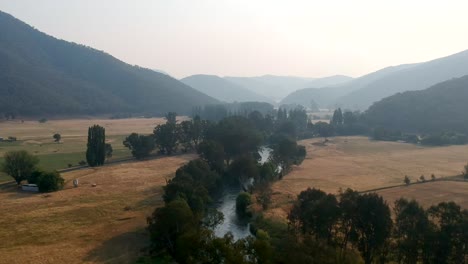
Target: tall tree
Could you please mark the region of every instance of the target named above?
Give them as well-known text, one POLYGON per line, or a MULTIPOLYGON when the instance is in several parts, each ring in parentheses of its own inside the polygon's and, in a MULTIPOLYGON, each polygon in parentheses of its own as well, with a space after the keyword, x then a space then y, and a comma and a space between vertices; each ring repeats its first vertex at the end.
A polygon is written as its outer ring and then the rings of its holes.
POLYGON ((167 123, 162 125, 158 125, 153 131, 154 135, 154 139, 156 144, 159 148, 161 152, 170 155, 176 150, 178 144, 179 136, 178 130, 176 124, 171 122, 167 122, 167 123))
POLYGON ((176 121, 177 113, 173 112, 168 112, 165 117, 167 121, 167 123, 169 123, 176 124, 176 121))
POLYGON ((0 168, 5 173, 11 176, 16 182, 19 185, 22 181, 27 179, 32 174, 36 167, 39 161, 37 157, 30 154, 26 151, 23 150, 19 151, 12 151, 5 153, 4 157, 4 161, 0 168))
POLYGON ((409 264, 418 262, 420 255, 423 251, 427 233, 430 225, 426 212, 415 200, 408 201, 407 199, 401 198, 395 202, 394 209, 395 217, 394 238, 397 245, 397 257, 398 263, 402 263, 409 264))
POLYGON ((88 129, 88 139, 86 155, 86 159, 88 164, 93 167, 96 166, 100 166, 104 164, 105 159, 106 155, 105 138, 105 129, 98 125, 94 125, 88 129))
POLYGON ((337 108, 339 109, 335 110, 332 118, 331 123, 333 125, 339 125, 343 124, 343 116, 341 108, 337 108))
POLYGON ((354 241, 365 263, 368 264, 372 263, 377 260, 378 257, 382 258, 386 250, 386 243, 391 234, 392 222, 390 210, 383 198, 374 193, 360 195, 357 199, 356 218, 354 222, 355 228, 355 234, 354 241))

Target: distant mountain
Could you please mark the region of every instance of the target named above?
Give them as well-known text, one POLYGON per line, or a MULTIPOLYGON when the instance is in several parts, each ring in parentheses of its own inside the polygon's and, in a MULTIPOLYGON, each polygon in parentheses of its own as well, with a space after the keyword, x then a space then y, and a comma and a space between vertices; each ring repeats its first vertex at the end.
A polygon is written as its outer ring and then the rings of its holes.
POLYGON ((13 112, 21 115, 32 116, 55 115, 83 115, 123 113, 138 113, 161 114, 168 111, 175 111, 179 113, 190 113, 193 106, 217 102, 218 101, 166 75, 151 70, 129 65, 103 52, 84 46, 56 39, 41 32, 5 13, 0 12, 0 113, 13 112))
POLYGON ((306 78, 289 76, 285 76, 263 75, 265 76, 253 77, 224 77, 228 80, 244 87, 264 96, 271 98, 276 101, 279 101, 290 93, 307 87, 319 87, 340 84, 352 80, 352 78, 347 76, 339 75, 322 78, 306 78))
POLYGON ((337 104, 346 108, 365 110, 368 107, 374 102, 378 101, 383 98, 400 92, 424 89, 443 81, 463 76, 468 74, 468 50, 450 56, 415 65, 415 66, 392 73, 377 79, 361 88, 350 93, 337 100, 337 104))
POLYGON ((307 88, 298 90, 293 92, 284 98, 281 102, 281 104, 299 104, 308 107, 311 101, 316 102, 320 108, 325 108, 334 107, 337 99, 349 93, 360 89, 373 82, 374 81, 399 71, 413 67, 418 64, 407 64, 398 66, 384 68, 380 70, 346 82, 341 84, 336 84, 333 86, 324 87, 327 85, 319 86, 311 86, 314 88, 307 88))
POLYGON ((408 132, 420 132, 422 133, 447 131, 468 132, 468 75, 463 77, 449 80, 435 85, 425 90, 400 93, 394 95, 383 99, 373 104, 365 113, 366 120, 374 126, 379 126, 395 130, 400 130, 408 132))
POLYGON ((239 85, 227 80, 217 76, 213 75, 194 75, 181 79, 180 81, 201 92, 208 95, 221 101, 228 102, 249 102, 253 101, 264 102, 273 102, 272 100, 266 97, 257 94, 239 85))

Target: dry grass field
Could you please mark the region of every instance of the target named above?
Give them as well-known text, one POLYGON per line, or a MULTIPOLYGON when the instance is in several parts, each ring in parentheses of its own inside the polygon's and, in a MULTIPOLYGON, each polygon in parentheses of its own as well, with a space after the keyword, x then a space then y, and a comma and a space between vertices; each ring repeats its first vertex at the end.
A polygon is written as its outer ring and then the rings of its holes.
MULTIPOLYGON (((13 150, 26 150, 38 156, 40 160, 40 167, 48 170, 61 169, 66 168, 68 164, 77 165, 79 161, 84 160, 85 156, 88 127, 98 124, 106 128, 106 139, 108 143, 111 143, 114 151, 113 159, 130 156, 130 151, 124 147, 122 143, 125 137, 134 132, 145 134, 150 134, 156 125, 164 123, 166 119, 160 118, 132 118, 130 119, 82 119, 60 120, 51 120, 41 124, 37 121, 27 121, 21 122, 21 120, 9 121, 0 121, 0 137, 6 138, 9 136, 17 137, 18 142, 0 142, 0 163, 5 152, 13 150), (61 134, 62 138, 61 143, 55 143, 52 137, 55 133, 61 134)), ((11 179, 0 173, 0 183, 11 179)))
POLYGON ((138 162, 124 163, 93 169, 87 169, 61 174, 67 180, 64 190, 48 194, 33 194, 18 192, 14 184, 3 184, 0 188, 0 238, 0 263, 112 263, 132 263, 137 259, 141 249, 147 245, 148 238, 144 230, 146 226, 146 219, 156 207, 162 205, 162 187, 168 178, 172 177, 176 169, 194 157, 193 154, 138 162), (72 181, 75 177, 81 182, 78 188, 72 188, 72 181), (97 187, 91 187, 94 182, 97 187))
POLYGON ((388 201, 389 205, 393 205, 393 201, 394 201, 402 197, 409 199, 414 199, 420 203, 423 207, 427 208, 440 202, 445 201, 453 201, 460 205, 463 209, 468 209, 468 182, 456 181, 438 181, 422 184, 417 184, 378 191, 377 193, 382 196, 388 201))
MULTIPOLYGON (((437 177, 451 176, 459 174, 468 160, 468 146, 424 147, 403 143, 392 142, 372 141, 365 137, 331 137, 329 142, 323 145, 323 139, 316 139, 304 140, 299 143, 307 147, 307 156, 302 165, 294 168, 292 172, 273 185, 273 206, 269 214, 284 217, 293 199, 303 190, 309 187, 322 189, 327 192, 335 193, 340 189, 350 188, 361 191, 387 186, 402 184, 406 174, 415 182, 422 174, 429 180, 432 173, 437 177)), ((447 191, 442 184, 431 187, 433 195, 424 203, 438 202, 451 198, 456 192, 463 201, 468 201, 467 187, 454 189, 451 195, 437 195, 447 191)), ((421 197, 429 185, 424 185, 413 187, 415 192, 421 191, 421 197)), ((389 199, 398 196, 398 190, 395 190, 394 196, 388 195, 389 199)))

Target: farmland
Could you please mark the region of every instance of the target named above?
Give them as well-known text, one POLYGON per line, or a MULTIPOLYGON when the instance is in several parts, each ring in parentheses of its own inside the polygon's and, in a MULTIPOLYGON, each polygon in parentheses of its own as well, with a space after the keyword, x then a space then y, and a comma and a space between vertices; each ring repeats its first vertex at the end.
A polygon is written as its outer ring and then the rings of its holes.
MULTIPOLYGON (((10 136, 16 137, 18 141, 14 142, 0 142, 0 162, 5 152, 13 150, 26 150, 33 154, 38 156, 40 160, 39 166, 44 169, 49 170, 62 169, 68 167, 68 164, 77 165, 80 161, 85 160, 85 156, 87 135, 87 128, 95 124, 98 124, 105 127, 107 136, 106 141, 112 145, 113 149, 113 159, 116 159, 130 156, 130 151, 124 147, 122 143, 125 137, 134 132, 146 134, 151 134, 155 126, 166 121, 162 118, 135 118, 131 119, 93 119, 51 120, 41 124, 37 121, 0 121, 0 137, 6 138, 10 136), (61 134, 61 141, 57 144, 52 137, 56 133, 61 134)), ((11 179, 0 173, 0 182, 9 180, 11 179)))
POLYGON ((192 154, 174 157, 165 157, 147 161, 116 164, 94 169, 86 169, 62 174, 66 181, 65 189, 48 195, 17 192, 15 183, 3 184, 0 188, 0 210, 2 214, 0 221, 0 236, 2 240, 0 247, 1 263, 130 263, 136 260, 149 240, 145 231, 146 219, 156 207, 162 205, 162 187, 173 174, 176 169, 194 157, 192 154), (77 178, 81 185, 73 189, 72 180, 77 178))
MULTIPOLYGON (((320 139, 303 140, 299 143, 307 147, 307 157, 301 165, 294 168, 292 172, 273 185, 273 203, 272 208, 268 213, 275 216, 285 217, 293 199, 303 190, 307 188, 318 188, 327 192, 336 193, 341 189, 351 188, 359 191, 363 191, 388 186, 403 184, 405 174, 414 182, 423 174, 427 180, 434 174, 437 178, 458 175, 468 160, 468 146, 426 147, 403 143, 394 142, 372 141, 365 137, 336 137, 325 143, 320 139)), ((451 189, 451 195, 432 195, 425 198, 424 205, 429 205, 443 201, 451 200, 454 195, 462 205, 468 201, 468 183, 459 182, 453 183, 441 183, 437 182, 418 185, 392 190, 383 191, 382 193, 389 203, 393 203, 394 199, 404 195, 406 191, 412 191, 412 195, 407 197, 421 198, 426 193, 438 194, 451 189), (457 188, 448 188, 447 184, 457 185, 457 188)))

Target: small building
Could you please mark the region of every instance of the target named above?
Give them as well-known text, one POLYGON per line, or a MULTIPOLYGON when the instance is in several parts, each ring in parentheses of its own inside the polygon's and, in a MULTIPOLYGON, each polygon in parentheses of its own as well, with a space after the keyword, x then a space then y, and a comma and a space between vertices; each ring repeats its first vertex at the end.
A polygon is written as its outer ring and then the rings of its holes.
POLYGON ((39 189, 37 185, 35 184, 24 184, 22 185, 22 189, 23 191, 34 192, 39 192, 39 189))

